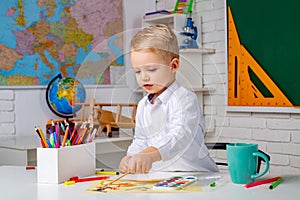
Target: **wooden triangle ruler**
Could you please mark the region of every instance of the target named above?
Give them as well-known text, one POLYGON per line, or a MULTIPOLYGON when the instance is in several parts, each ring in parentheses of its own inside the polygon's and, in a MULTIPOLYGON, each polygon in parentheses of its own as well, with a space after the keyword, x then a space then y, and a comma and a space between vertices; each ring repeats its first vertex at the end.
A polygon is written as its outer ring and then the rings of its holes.
POLYGON ((238 34, 233 18, 230 8, 228 6, 228 106, 263 106, 286 107, 292 107, 293 105, 280 89, 277 86, 241 43, 239 39, 238 34), (268 89, 272 96, 264 96, 262 93, 253 82, 250 77, 250 70, 254 73, 264 86, 264 87, 268 89))

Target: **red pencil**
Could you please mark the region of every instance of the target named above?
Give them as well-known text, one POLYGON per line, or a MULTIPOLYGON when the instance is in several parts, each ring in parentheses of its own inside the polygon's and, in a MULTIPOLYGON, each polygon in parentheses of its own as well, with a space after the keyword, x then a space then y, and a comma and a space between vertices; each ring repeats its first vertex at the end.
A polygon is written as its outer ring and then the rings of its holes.
POLYGON ((275 181, 281 177, 278 177, 280 176, 276 177, 264 180, 251 183, 245 185, 245 188, 248 188, 258 186, 264 184, 270 183, 275 181))
POLYGON ((104 180, 109 178, 109 176, 98 176, 94 177, 89 177, 85 178, 73 177, 68 180, 71 181, 75 181, 76 183, 79 182, 96 181, 94 180, 104 180))

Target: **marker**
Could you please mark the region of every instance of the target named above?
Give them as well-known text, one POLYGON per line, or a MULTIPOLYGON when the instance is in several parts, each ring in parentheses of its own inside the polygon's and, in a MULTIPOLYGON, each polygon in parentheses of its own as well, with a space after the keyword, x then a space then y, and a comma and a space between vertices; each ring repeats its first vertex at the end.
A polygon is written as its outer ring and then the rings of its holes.
POLYGON ((53 130, 50 128, 48 128, 48 132, 50 133, 51 136, 53 134, 53 130))
POLYGON ((55 131, 57 139, 58 145, 59 147, 61 143, 60 136, 59 122, 57 122, 55 126, 55 131))
POLYGON ((65 180, 64 185, 72 185, 76 183, 76 182, 72 180, 73 181, 66 181, 65 180))
POLYGON ((279 185, 283 180, 281 177, 279 178, 269 186, 269 189, 273 189, 279 185))
POLYGON ((55 143, 53 133, 50 135, 50 142, 53 149, 55 147, 55 143))
POLYGON ((210 185, 210 187, 215 187, 216 186, 216 182, 212 182, 210 185))
POLYGON ((251 183, 245 185, 246 189, 247 188, 258 186, 264 184, 270 183, 278 180, 280 177, 278 177, 280 176, 276 177, 264 180, 251 183))
POLYGON ((49 148, 53 148, 53 147, 48 138, 47 137, 46 141, 49 147, 49 148))
POLYGON ((53 132, 53 136, 55 145, 55 148, 59 148, 59 145, 56 132, 53 132))
POLYGON ((119 175, 119 172, 114 171, 110 171, 96 170, 96 174, 101 175, 119 175))
POLYGON ((52 132, 56 131, 55 130, 55 124, 53 120, 51 122, 52 128, 52 132))
POLYGON ((26 166, 26 170, 35 170, 35 166, 26 166))
POLYGON ((65 127, 63 123, 61 122, 60 121, 60 125, 63 131, 65 132, 65 127))
POLYGON ((109 178, 109 176, 100 176, 94 177, 80 178, 77 176, 70 178, 69 180, 64 182, 65 185, 69 185, 81 182, 95 181, 98 180, 105 180, 109 178))

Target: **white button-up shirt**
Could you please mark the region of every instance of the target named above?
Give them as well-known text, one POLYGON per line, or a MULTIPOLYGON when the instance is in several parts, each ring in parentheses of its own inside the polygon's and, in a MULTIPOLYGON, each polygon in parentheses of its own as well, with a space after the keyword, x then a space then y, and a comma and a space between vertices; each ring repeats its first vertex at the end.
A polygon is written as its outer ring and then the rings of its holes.
POLYGON ((131 145, 129 146, 127 154, 130 156, 140 152, 150 146, 156 147, 161 154, 162 160, 157 162, 153 163, 151 171, 218 171, 218 168, 213 160, 210 158, 208 150, 204 144, 205 124, 204 118, 201 113, 197 97, 194 93, 179 85, 179 83, 175 81, 161 94, 156 99, 152 105, 146 96, 139 102, 136 115, 136 125, 134 139, 131 145))

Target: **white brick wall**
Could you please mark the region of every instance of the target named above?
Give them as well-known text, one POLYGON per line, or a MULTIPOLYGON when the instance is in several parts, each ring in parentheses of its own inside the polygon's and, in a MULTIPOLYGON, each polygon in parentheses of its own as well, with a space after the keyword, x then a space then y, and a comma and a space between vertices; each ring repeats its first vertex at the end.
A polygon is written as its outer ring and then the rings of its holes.
MULTIPOLYGON (((267 152, 271 157, 271 166, 270 171, 274 173, 300 173, 300 114, 278 113, 278 114, 242 112, 242 113, 226 112, 226 104, 227 100, 226 93, 227 88, 226 84, 227 78, 226 54, 225 45, 225 0, 196 0, 194 14, 202 17, 203 46, 207 48, 216 48, 216 54, 212 55, 204 55, 203 60, 203 70, 205 87, 215 88, 214 93, 206 94, 204 100, 204 114, 206 119, 210 119, 210 121, 214 118, 215 125, 214 132, 207 134, 206 139, 208 141, 230 142, 233 141, 254 142, 259 144, 259 148, 267 152)), ((214 153, 212 155, 219 159, 224 157, 214 153)))
POLYGON ((0 136, 4 136, 15 135, 15 109, 14 102, 15 98, 14 97, 14 91, 12 90, 0 90, 0 136))

